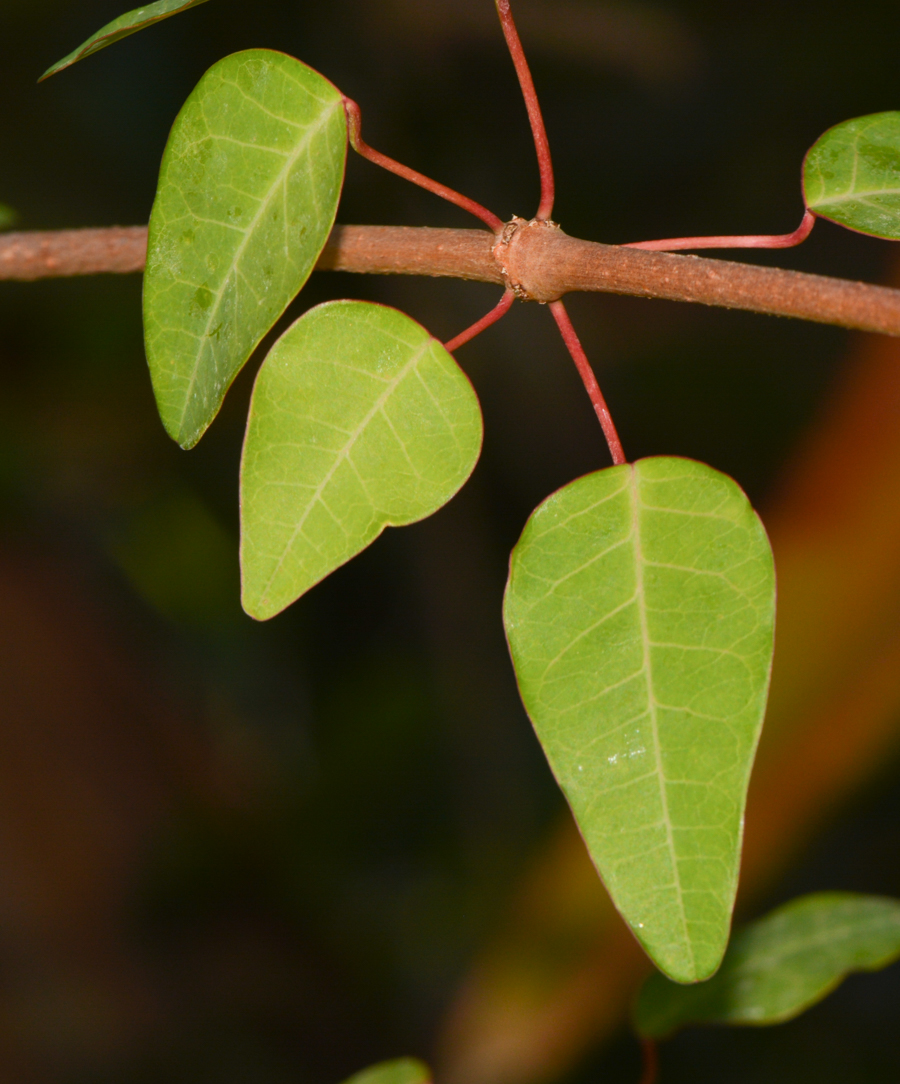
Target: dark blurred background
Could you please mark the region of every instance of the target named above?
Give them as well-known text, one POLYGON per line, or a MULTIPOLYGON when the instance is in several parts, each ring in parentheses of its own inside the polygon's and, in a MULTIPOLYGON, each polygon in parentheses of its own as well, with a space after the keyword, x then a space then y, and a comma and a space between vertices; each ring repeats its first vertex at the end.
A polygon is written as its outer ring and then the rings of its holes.
MULTIPOLYGON (((459 353, 485 408, 485 453, 465 491, 431 520, 386 535, 273 622, 259 626, 239 610, 236 471, 255 358, 196 451, 180 452, 157 422, 141 344, 139 276, 0 285, 0 1081, 12 1084, 334 1084, 370 1062, 406 1053, 432 1059, 446 1084, 616 1084, 638 1080, 639 1054, 624 1017, 645 968, 590 871, 518 699, 499 620, 508 554, 531 510, 555 488, 609 461, 591 410, 545 310, 524 305, 459 353)), ((764 514, 779 558, 782 609, 772 713, 750 804, 744 918, 805 890, 846 889, 900 895, 900 347, 890 341, 759 316, 602 295, 572 297, 570 307, 632 458, 659 453, 695 456, 735 475, 764 514)), ((538 195, 530 133, 490 0, 216 0, 133 37, 39 86, 40 72, 128 6, 127 0, 3 0, 0 13, 0 201, 17 209, 21 230, 146 223, 168 126, 197 79, 219 57, 248 46, 282 49, 315 66, 361 104, 367 141, 476 198, 504 217, 532 214, 538 195)), ((834 122, 899 106, 900 6, 883 0, 713 3, 709 0, 518 0, 520 27, 544 106, 558 174, 556 217, 569 233, 609 243, 686 234, 791 231, 802 215, 798 173, 805 149, 834 122)), ((663 1047, 663 1082, 885 1082, 900 1079, 900 968, 856 978, 800 1021, 765 1031, 689 1031, 663 1047)), ((496 302, 495 286, 427 280, 381 280, 322 273, 313 277, 281 324, 328 297, 363 297, 398 305, 446 340, 496 302)), ((457 210, 359 160, 350 162, 340 222, 474 226, 457 210)), ((749 259, 871 281, 900 281, 895 247, 820 223, 802 249, 749 259)))

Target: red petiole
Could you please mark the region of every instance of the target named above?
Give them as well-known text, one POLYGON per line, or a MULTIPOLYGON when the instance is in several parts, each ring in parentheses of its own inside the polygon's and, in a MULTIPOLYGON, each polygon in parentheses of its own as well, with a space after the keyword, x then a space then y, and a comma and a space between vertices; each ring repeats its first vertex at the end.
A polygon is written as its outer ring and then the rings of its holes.
POLYGON ((495 0, 505 39, 512 58, 526 107, 536 149, 541 183, 541 197, 539 207, 535 217, 542 222, 551 218, 555 196, 555 182, 549 143, 539 102, 531 74, 511 11, 509 0, 495 0))
POLYGON ((607 442, 614 464, 621 465, 627 462, 626 458, 609 410, 583 348, 562 301, 558 300, 550 303, 549 307, 567 347, 574 361, 591 401, 607 442))
MULTIPOLYGON (((531 74, 510 8, 510 0, 495 0, 503 32, 515 68, 525 103, 534 140, 541 182, 541 199, 535 218, 539 221, 550 221, 555 195, 555 183, 550 150, 543 117, 531 74)), ((358 104, 344 96, 343 102, 348 122, 350 144, 354 150, 368 160, 468 211, 480 219, 495 233, 500 233, 505 225, 498 217, 478 203, 371 148, 361 137, 361 114, 358 104)), ((626 459, 608 408, 581 344, 561 300, 557 300, 549 305, 563 339, 575 363, 595 410, 615 464, 624 464, 626 459)), ((514 291, 508 287, 498 304, 480 320, 444 345, 451 352, 474 338, 505 315, 515 299, 514 291)))
POLYGON ((473 325, 443 345, 448 352, 452 352, 473 339, 483 331, 501 319, 509 310, 515 298, 515 294, 511 289, 507 289, 501 299, 493 309, 473 325))
POLYGON ((348 122, 350 144, 358 154, 377 165, 462 208, 480 219, 495 233, 502 231, 504 224, 496 215, 475 201, 425 176, 370 147, 361 137, 361 112, 357 103, 344 96, 343 103, 348 122))
POLYGON ((656 1043, 650 1039, 642 1039, 643 1071, 640 1084, 656 1084, 658 1077, 658 1053, 656 1043))
POLYGON ((656 251, 668 251, 725 248, 759 248, 776 249, 792 247, 800 244, 808 237, 815 223, 815 215, 807 209, 799 227, 791 233, 779 235, 710 236, 706 237, 690 237, 631 243, 621 246, 656 251))

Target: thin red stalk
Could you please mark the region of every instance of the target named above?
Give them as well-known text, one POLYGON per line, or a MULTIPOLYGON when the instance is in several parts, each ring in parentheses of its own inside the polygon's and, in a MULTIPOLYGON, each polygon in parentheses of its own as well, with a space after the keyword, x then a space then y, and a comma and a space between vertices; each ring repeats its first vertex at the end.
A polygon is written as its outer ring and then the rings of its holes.
POLYGON ((497 216, 477 202, 425 176, 370 147, 361 137, 361 112, 357 103, 344 96, 343 105, 347 116, 350 142, 353 149, 363 157, 381 167, 456 205, 480 219, 495 233, 502 231, 504 224, 497 216))
POLYGON ((614 464, 618 465, 625 464, 627 461, 610 413, 583 348, 562 301, 558 300, 548 304, 565 343, 574 361, 591 401, 607 442, 614 464))
POLYGON ((513 61, 524 99, 535 144, 541 181, 541 198, 536 216, 538 220, 545 221, 551 219, 555 195, 555 183, 549 144, 541 109, 525 54, 511 13, 509 0, 495 0, 506 42, 513 61))
POLYGON ((515 299, 515 294, 511 289, 507 289, 495 307, 478 321, 443 345, 451 353, 473 339, 483 331, 501 319, 508 311, 515 299))
POLYGON ((631 243, 620 247, 626 247, 657 251, 668 251, 722 248, 761 248, 776 249, 792 247, 801 244, 809 235, 815 222, 815 215, 807 209, 799 227, 791 233, 779 235, 710 236, 706 237, 690 237, 631 243))
POLYGON ((656 1043, 650 1039, 642 1039, 643 1065, 643 1073, 640 1084, 656 1084, 658 1077, 658 1053, 656 1043))

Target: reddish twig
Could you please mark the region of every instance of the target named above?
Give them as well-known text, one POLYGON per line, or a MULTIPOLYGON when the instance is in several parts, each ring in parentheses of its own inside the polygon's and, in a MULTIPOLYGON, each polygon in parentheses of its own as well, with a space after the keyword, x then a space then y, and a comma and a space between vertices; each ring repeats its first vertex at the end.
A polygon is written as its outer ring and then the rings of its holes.
POLYGON ((640 1084, 656 1084, 658 1077, 659 1066, 658 1059, 658 1052, 656 1044, 652 1039, 642 1038, 643 1072, 640 1084))
POLYGON ((495 0, 506 42, 513 61, 525 103, 536 149, 541 181, 541 197, 539 207, 535 217, 543 222, 551 219, 555 197, 555 183, 550 150, 545 126, 539 102, 525 54, 511 13, 509 0, 495 0))
POLYGON ((815 223, 815 215, 807 209, 799 227, 791 233, 780 235, 757 235, 690 237, 632 243, 622 246, 632 248, 655 251, 675 251, 682 250, 740 248, 761 248, 776 249, 793 247, 803 242, 809 235, 815 223))
POLYGON ((482 332, 502 318, 509 310, 515 298, 514 290, 507 289, 495 307, 478 321, 443 345, 446 350, 451 353, 463 345, 469 342, 482 332))
POLYGON ((480 219, 495 233, 502 231, 504 224, 497 216, 477 202, 425 176, 370 147, 361 137, 361 112, 357 103, 344 96, 343 103, 347 117, 350 143, 354 150, 364 158, 389 171, 456 205, 480 219))
POLYGON ((0 280, 32 281, 45 278, 90 275, 100 273, 129 273, 143 270, 147 251, 147 226, 139 227, 114 227, 57 231, 41 231, 6 233, 0 234, 0 280))
MULTIPOLYGON (((652 252, 580 240, 553 229, 518 231, 513 240, 515 278, 522 290, 519 296, 550 302, 569 292, 588 291, 668 299, 787 317, 900 337, 900 289, 720 259, 652 252)), ((316 265, 318 270, 456 278, 505 285, 507 280, 497 256, 497 237, 483 229, 440 229, 420 227, 336 225, 316 265)), ((145 265, 147 227, 114 228, 0 233, 0 281, 141 271, 145 265)))
POLYGON ((565 343, 574 361, 591 401, 607 442, 614 464, 621 465, 627 462, 623 449, 606 403, 582 346, 562 301, 558 300, 550 303, 550 308, 565 343))

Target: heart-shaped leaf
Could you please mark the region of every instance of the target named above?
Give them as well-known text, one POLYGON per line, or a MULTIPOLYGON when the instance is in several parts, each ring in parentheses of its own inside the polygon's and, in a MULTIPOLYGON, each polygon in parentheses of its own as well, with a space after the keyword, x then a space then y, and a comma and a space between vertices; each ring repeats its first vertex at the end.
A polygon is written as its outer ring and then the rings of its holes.
POLYGON ((890 111, 846 121, 828 130, 808 152, 803 169, 804 195, 808 208, 818 215, 860 232, 888 239, 900 239, 900 112, 890 111))
POLYGON ((837 892, 813 894, 795 899, 735 934, 719 972, 708 982, 689 987, 678 986, 657 973, 645 983, 635 1009, 636 1027, 646 1037, 663 1037, 688 1024, 770 1025, 791 1019, 824 998, 852 971, 876 971, 900 958, 900 902, 880 897, 837 892))
POLYGON ((702 464, 678 458, 653 458, 587 475, 558 491, 533 513, 512 556, 504 610, 507 634, 524 704, 613 901, 655 963, 679 983, 706 979, 718 966, 726 947, 737 880, 746 789, 764 712, 772 654, 775 590, 772 557, 766 533, 742 491, 731 479, 702 464))
POLYGON ((479 457, 482 437, 481 413, 474 391, 451 355, 424 328, 397 310, 365 302, 337 301, 317 306, 295 322, 272 349, 261 368, 253 392, 241 468, 241 556, 244 607, 251 616, 264 620, 279 612, 325 576, 370 544, 386 527, 409 524, 430 515, 448 501, 466 481, 479 457))
POLYGON ((266 50, 250 50, 224 58, 205 74, 178 116, 167 145, 150 222, 144 305, 146 348, 159 409, 167 431, 184 447, 193 447, 213 419, 235 375, 308 278, 332 228, 343 181, 348 131, 339 90, 315 71, 287 55, 266 50))
POLYGON ((124 14, 107 24, 89 38, 79 47, 48 69, 41 77, 39 82, 110 45, 155 23, 205 2, 207 0, 157 0, 157 1, 124 14))
POLYGON ((344 1084, 430 1084, 433 1075, 427 1065, 417 1059, 405 1057, 378 1063, 351 1076, 344 1084))

